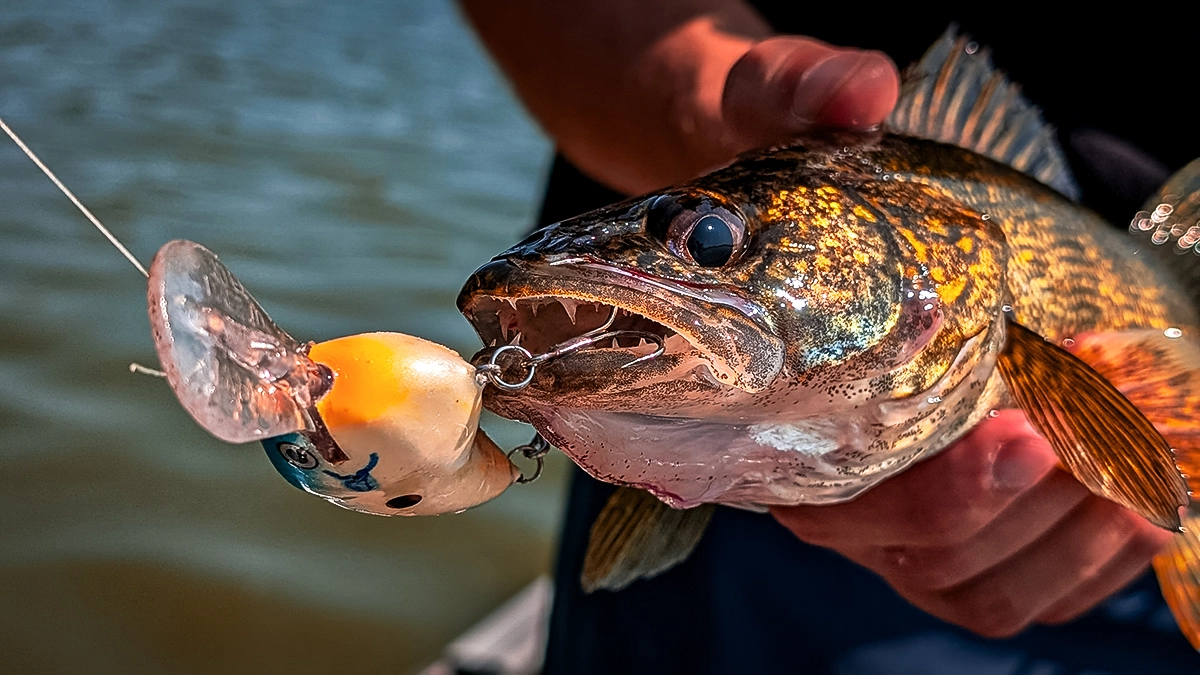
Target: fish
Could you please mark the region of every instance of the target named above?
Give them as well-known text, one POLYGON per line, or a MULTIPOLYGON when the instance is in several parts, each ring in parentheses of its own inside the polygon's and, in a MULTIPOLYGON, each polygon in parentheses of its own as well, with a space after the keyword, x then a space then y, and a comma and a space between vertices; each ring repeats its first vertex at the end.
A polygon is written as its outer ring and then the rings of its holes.
POLYGON ((1182 632, 1200 650, 1200 509, 1192 505, 1187 479, 1200 465, 1200 321, 1197 286, 1181 282, 1197 276, 1200 246, 1200 161, 1188 165, 1155 195, 1124 234, 1076 202, 1078 191, 1052 127, 978 46, 952 26, 904 76, 898 105, 881 130, 811 134, 777 147, 753 151, 702 177, 543 227, 482 266, 464 284, 457 305, 487 346, 479 359, 514 339, 533 352, 590 329, 615 313, 611 327, 658 334, 667 349, 657 358, 641 360, 649 346, 616 339, 544 365, 522 390, 488 389, 483 405, 501 416, 529 423, 593 477, 619 486, 592 528, 581 581, 586 591, 615 590, 660 573, 687 557, 701 537, 716 504, 761 511, 769 506, 843 503, 950 445, 999 408, 1020 407, 1051 445, 1063 466, 1089 489, 1178 534, 1153 565, 1182 632))

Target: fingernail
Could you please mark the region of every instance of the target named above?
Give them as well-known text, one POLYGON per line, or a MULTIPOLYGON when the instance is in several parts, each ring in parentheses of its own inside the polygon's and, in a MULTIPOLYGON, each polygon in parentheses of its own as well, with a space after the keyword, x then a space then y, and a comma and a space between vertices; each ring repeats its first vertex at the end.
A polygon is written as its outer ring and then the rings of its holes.
POLYGON ((1035 439, 1022 439, 1002 445, 998 450, 993 465, 992 474, 995 485, 1002 490, 1019 491, 1034 485, 1051 471, 1057 463, 1057 459, 1049 448, 1035 439))
POLYGON ((802 127, 809 127, 821 121, 822 112, 827 106, 840 92, 846 83, 856 76, 873 58, 869 52, 844 52, 835 54, 806 71, 798 84, 793 97, 792 113, 795 123, 802 127))

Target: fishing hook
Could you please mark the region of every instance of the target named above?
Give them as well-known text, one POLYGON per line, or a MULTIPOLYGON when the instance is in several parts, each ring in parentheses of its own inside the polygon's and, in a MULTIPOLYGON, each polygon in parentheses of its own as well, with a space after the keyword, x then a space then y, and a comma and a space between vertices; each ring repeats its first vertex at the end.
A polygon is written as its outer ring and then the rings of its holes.
POLYGON ((656 348, 653 352, 636 358, 622 365, 621 369, 652 360, 662 355, 666 349, 664 339, 657 334, 648 331, 626 330, 609 330, 615 321, 618 309, 614 306, 609 318, 600 326, 587 332, 554 345, 546 352, 535 355, 520 345, 515 344, 498 347, 492 353, 487 363, 477 366, 477 371, 495 386, 511 391, 515 391, 525 388, 532 382, 538 366, 597 344, 620 337, 637 337, 654 344, 656 348), (523 379, 513 382, 503 379, 502 374, 504 367, 499 364, 500 355, 509 352, 515 353, 519 359, 516 365, 526 372, 523 379))

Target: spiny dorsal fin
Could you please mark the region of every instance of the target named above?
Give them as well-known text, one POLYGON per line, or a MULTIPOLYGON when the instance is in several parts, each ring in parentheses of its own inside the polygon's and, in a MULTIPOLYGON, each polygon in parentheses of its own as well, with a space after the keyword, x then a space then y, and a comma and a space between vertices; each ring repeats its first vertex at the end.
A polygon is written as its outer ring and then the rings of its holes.
POLYGON ((1195 649, 1200 650, 1200 517, 1190 511, 1183 523, 1184 531, 1174 537, 1165 549, 1152 561, 1163 596, 1171 610, 1181 631, 1195 649))
POLYGON ((1144 210, 1134 215, 1129 228, 1136 241, 1170 269, 1187 290, 1193 302, 1200 308, 1200 159, 1192 162, 1176 173, 1145 203, 1144 210))
POLYGON ((1039 432, 1048 440, 1062 463, 1088 489, 1130 509, 1165 529, 1178 530, 1180 526, 1179 508, 1189 503, 1188 487, 1176 464, 1171 447, 1148 419, 1128 399, 1088 364, 1014 321, 1007 322, 1006 345, 997 362, 1010 393, 1039 432))
POLYGON ((641 578, 651 578, 685 560, 699 542, 715 509, 710 503, 686 510, 673 509, 643 490, 621 487, 613 493, 592 527, 581 577, 583 589, 589 593, 599 589, 618 591, 641 578))
POLYGON ((888 131, 960 146, 1006 164, 1033 177, 1073 199, 1078 199, 1079 191, 1057 140, 1054 128, 1043 120, 1040 111, 1021 94, 1019 87, 993 66, 988 49, 976 46, 952 24, 919 61, 909 67, 905 72, 898 103, 885 125, 888 131))

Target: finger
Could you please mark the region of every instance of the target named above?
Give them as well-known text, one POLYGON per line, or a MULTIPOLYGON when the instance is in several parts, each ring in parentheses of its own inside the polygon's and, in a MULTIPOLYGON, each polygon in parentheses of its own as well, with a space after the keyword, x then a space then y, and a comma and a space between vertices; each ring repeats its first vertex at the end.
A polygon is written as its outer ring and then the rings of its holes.
POLYGON ((804 541, 840 550, 873 546, 947 546, 969 540, 1001 514, 1006 507, 1052 472, 1058 461, 1047 443, 1033 431, 1020 411, 1005 411, 979 424, 974 430, 938 455, 894 476, 848 503, 829 506, 778 507, 771 509, 778 520, 804 541))
POLYGON ((749 147, 770 144, 818 127, 866 129, 882 123, 895 104, 899 89, 899 74, 889 57, 880 52, 836 48, 814 39, 792 36, 783 36, 762 41, 749 50, 731 69, 726 79, 722 107, 724 118, 737 138, 749 147))
POLYGON ((986 574, 948 591, 934 592, 895 586, 897 591, 915 605, 934 615, 988 637, 1007 637, 1020 631, 1086 581, 1096 578, 1137 533, 1139 517, 1114 503, 1091 495, 1074 512, 1037 542, 986 574))
POLYGON ((918 546, 906 545, 854 547, 841 551, 844 555, 879 574, 895 585, 932 590, 947 589, 961 584, 1002 563, 1043 536, 1076 509, 1090 494, 1087 489, 1066 472, 1055 470, 1000 512, 995 519, 974 536, 961 543, 945 546, 918 546))
POLYGON ((1168 543, 1173 534, 1139 518, 1138 531, 1096 577, 1085 581, 1038 617, 1038 622, 1054 624, 1067 622, 1083 614, 1136 579, 1146 570, 1154 556, 1168 543))

